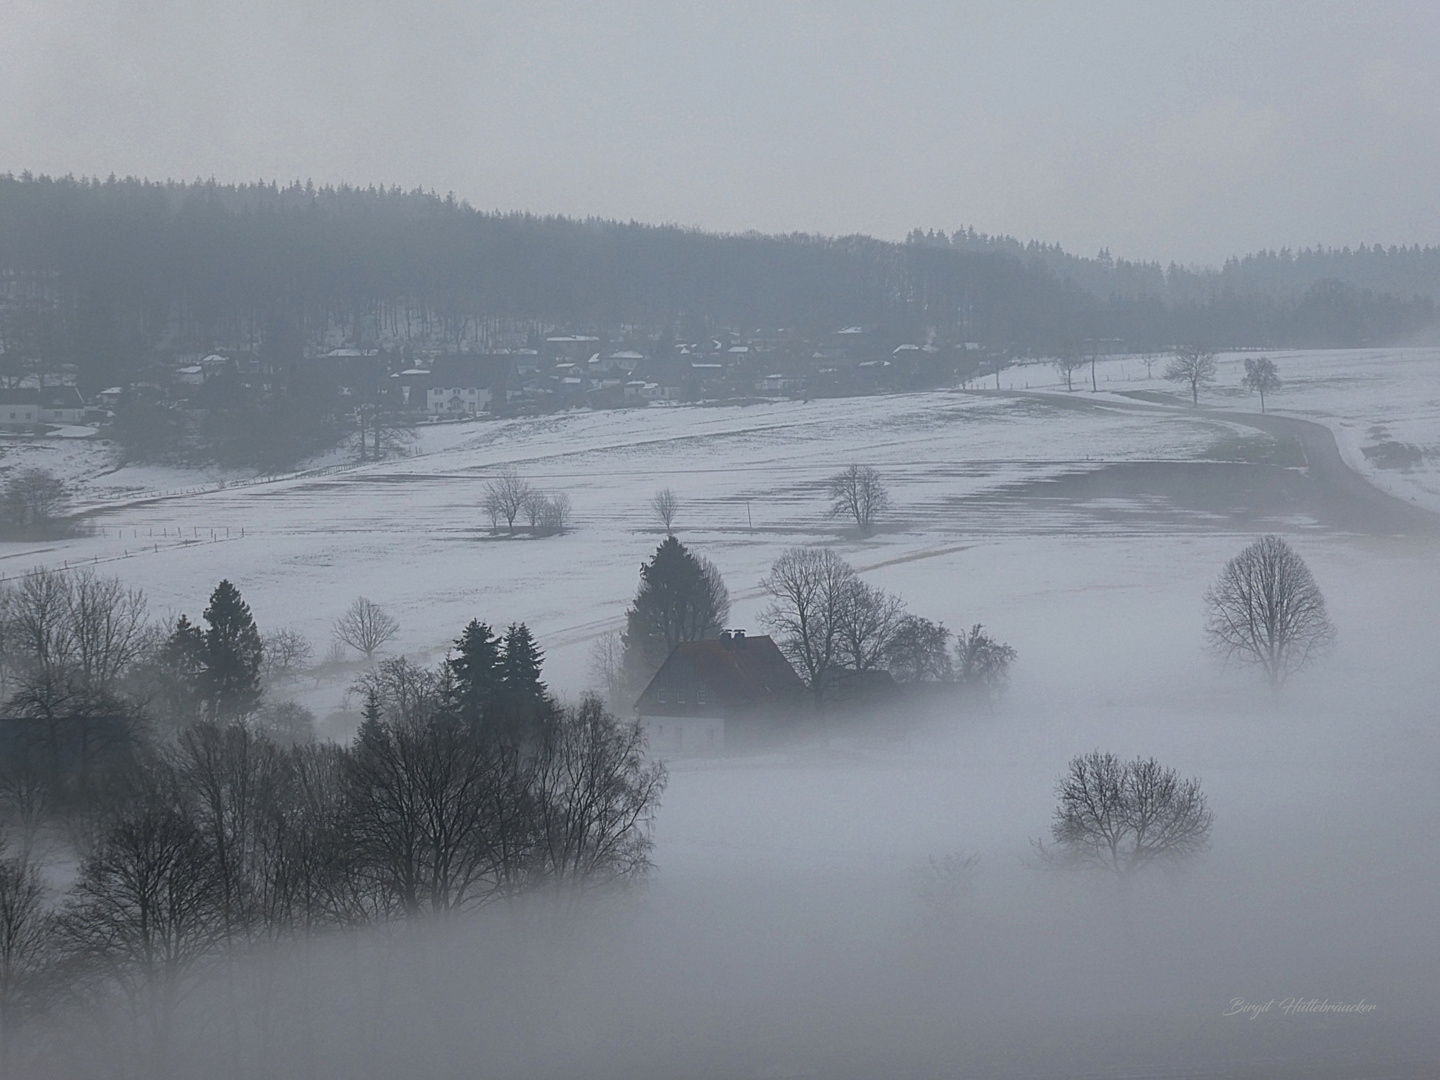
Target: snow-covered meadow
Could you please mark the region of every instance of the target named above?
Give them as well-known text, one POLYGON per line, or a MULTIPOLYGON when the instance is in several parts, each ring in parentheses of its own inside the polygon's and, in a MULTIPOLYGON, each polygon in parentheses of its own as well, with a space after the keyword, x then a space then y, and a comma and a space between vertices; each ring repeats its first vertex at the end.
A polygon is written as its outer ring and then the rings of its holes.
MULTIPOLYGON (((590 642, 621 625, 643 561, 662 537, 645 504, 660 486, 680 495, 679 537, 718 564, 732 592, 732 624, 758 630, 761 575, 787 545, 826 543, 915 611, 957 628, 978 621, 1020 650, 1013 688, 993 715, 962 714, 760 754, 676 761, 655 825, 657 877, 642 901, 543 988, 550 1033, 541 1056, 556 1069, 610 1047, 616 1076, 668 1061, 677 1075, 877 1075, 895 1062, 970 1063, 990 1075, 1047 1075, 1056 1061, 1106 1075, 1188 1060, 1218 1062, 1330 1060, 1331 1052, 1393 1054, 1427 1051, 1440 939, 1429 911, 1440 880, 1439 565, 1435 530, 1336 529, 1323 492, 1302 483, 1303 454, 1242 422, 1177 407, 1147 407, 1128 392, 1174 390, 1130 359, 1100 362, 1101 391, 1050 397, 960 392, 726 407, 662 407, 426 428, 413 456, 260 484, 134 468, 102 474, 100 447, 55 449, 92 470, 80 485, 94 533, 61 542, 0 547, 2 572, 87 563, 145 590, 155 613, 198 613, 220 577, 239 585, 263 630, 293 626, 324 648, 333 619, 360 593, 393 611, 403 628, 389 650, 434 662, 468 619, 527 620, 548 653, 547 676, 567 696, 585 688, 590 642), (1181 883, 1151 882, 1128 925, 1115 918, 1109 892, 1026 866, 1031 840, 1048 829, 1055 777, 1071 756, 1096 748, 1151 756, 1202 779, 1216 815, 1212 855, 1181 883), (1202 652, 1202 595, 1226 559, 1261 531, 1283 532, 1315 570, 1341 637, 1333 657, 1271 701, 1250 675, 1217 667, 1202 652), (479 506, 484 485, 504 465, 575 505, 572 531, 540 540, 493 537, 479 506), (869 540, 827 516, 823 479, 851 461, 878 468, 895 508, 869 540), (980 855, 972 894, 940 922, 915 898, 914 868, 955 850, 980 855), (1248 1022, 1222 1016, 1230 1000, 1310 995, 1380 1003, 1376 1015, 1248 1022)), ((1348 459, 1407 500, 1436 498, 1440 351, 1276 354, 1284 386, 1270 407, 1330 425, 1348 459), (1379 428, 1423 453, 1407 473, 1363 454, 1379 428)), ((517 1055, 526 1038, 462 1011, 433 1020, 462 1056, 483 1031, 517 1055)), ((1233 412, 1258 407, 1237 392, 1239 357, 1224 356, 1211 402, 1233 412)), ((299 687, 302 699, 322 716, 342 703, 346 674, 299 687)), ((1053 368, 1018 368, 1001 375, 1001 389, 1055 392, 1053 368)), ((471 993, 505 993, 460 963, 451 975, 471 993)), ((360 1013, 337 1023, 334 1045, 356 1051, 360 1013)))

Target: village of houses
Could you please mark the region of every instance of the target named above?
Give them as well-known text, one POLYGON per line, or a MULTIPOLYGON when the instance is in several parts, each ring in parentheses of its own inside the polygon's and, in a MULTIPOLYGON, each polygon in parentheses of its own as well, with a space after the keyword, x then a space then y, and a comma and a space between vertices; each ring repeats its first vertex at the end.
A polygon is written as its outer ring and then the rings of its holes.
POLYGON ((972 342, 949 345, 895 341, 874 326, 849 326, 815 339, 791 332, 721 333, 693 343, 631 347, 594 334, 495 335, 506 344, 489 349, 357 348, 336 332, 292 362, 267 362, 248 349, 177 355, 169 364, 151 366, 131 383, 100 388, 85 396, 62 375, 58 385, 31 386, 33 379, 15 380, 0 392, 0 431, 38 434, 58 428, 100 427, 127 398, 179 408, 204 407, 220 388, 262 394, 283 390, 300 382, 420 420, 544 413, 579 407, 606 408, 638 407, 658 402, 736 401, 760 397, 828 397, 925 389, 967 381, 993 370, 998 360, 972 342))

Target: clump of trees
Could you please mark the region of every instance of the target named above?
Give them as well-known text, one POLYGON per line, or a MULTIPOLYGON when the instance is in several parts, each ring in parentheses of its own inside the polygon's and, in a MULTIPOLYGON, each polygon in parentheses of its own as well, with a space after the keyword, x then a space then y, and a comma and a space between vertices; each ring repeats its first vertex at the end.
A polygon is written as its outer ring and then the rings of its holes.
MULTIPOLYGON (((0 845, 0 1037, 10 1038, 29 1010, 74 999, 117 1004, 129 1023, 137 1075, 168 1075, 178 1012, 206 974, 253 948, 291 941, 314 931, 424 916, 453 918, 494 902, 542 891, 592 889, 635 879, 649 868, 649 821, 666 783, 663 764, 647 762, 639 724, 619 721, 591 696, 570 707, 557 703, 541 678, 542 653, 523 622, 500 634, 474 620, 439 667, 426 670, 397 657, 363 675, 364 718, 354 742, 344 746, 284 737, 287 709, 260 706, 248 718, 208 711, 165 743, 138 737, 135 751, 88 804, 76 881, 60 896, 48 896, 32 853, 0 845)), ((219 589, 206 613, 212 629, 236 626, 238 608, 219 589)))
POLYGON ((0 490, 0 539, 46 539, 70 535, 74 527, 64 512, 70 497, 68 485, 48 470, 28 467, 10 475, 0 490))
POLYGON ((831 501, 830 516, 852 519, 861 535, 868 536, 873 533, 876 521, 889 507, 891 501, 878 473, 873 467, 853 464, 828 479, 827 491, 831 501))
POLYGON ((828 548, 796 547, 783 553, 759 585, 771 598, 760 619, 819 702, 835 687, 866 673, 883 673, 896 683, 944 685, 978 693, 991 702, 1004 689, 1017 654, 1012 647, 994 640, 978 624, 957 639, 953 657, 950 650, 951 633, 944 625, 907 612, 903 600, 860 579, 852 566, 828 548))
POLYGON ((1051 830, 1051 844, 1036 841, 1037 850, 1045 864, 1066 869, 1095 869, 1115 875, 1126 889, 1133 875, 1152 867, 1173 867, 1207 851, 1213 816, 1197 779, 1182 777, 1176 770, 1161 765, 1153 758, 1126 761, 1098 750, 1073 758, 1056 784, 1058 801, 1051 830))
POLYGON ((513 467, 508 466, 501 469, 496 477, 486 484, 482 501, 482 507, 490 519, 492 532, 498 533, 503 521, 509 536, 517 535, 517 521, 528 521, 530 534, 534 536, 554 535, 567 531, 571 518, 571 505, 568 495, 563 493, 553 496, 548 496, 523 479, 513 467))
POLYGON ((1259 538, 1226 564, 1217 582, 1205 593, 1207 616, 1205 629, 1210 649, 1225 659, 1260 668, 1273 691, 1278 691, 1289 677, 1324 655, 1332 647, 1336 634, 1322 593, 1304 560, 1279 536, 1269 535, 1259 538))

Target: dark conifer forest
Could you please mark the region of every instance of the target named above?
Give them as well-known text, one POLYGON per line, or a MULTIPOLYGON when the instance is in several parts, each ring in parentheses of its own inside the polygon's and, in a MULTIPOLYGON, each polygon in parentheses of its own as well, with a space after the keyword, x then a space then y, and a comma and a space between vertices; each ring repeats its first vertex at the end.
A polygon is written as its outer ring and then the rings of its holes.
POLYGON ((1207 271, 1069 255, 1055 248, 962 231, 913 233, 903 244, 859 236, 716 234, 672 226, 479 211, 449 195, 370 187, 62 179, 0 176, 0 282, 3 286, 2 352, 73 370, 86 393, 125 380, 159 354, 227 348, 277 363, 299 354, 336 326, 351 340, 372 337, 485 340, 496 328, 573 329, 612 335, 638 328, 662 345, 722 329, 784 328, 808 337, 852 325, 882 326, 890 338, 972 343, 1009 356, 1041 355, 1089 340, 1118 341, 1126 351, 1163 350, 1181 342, 1203 341, 1212 347, 1342 347, 1394 343, 1432 323, 1440 290, 1440 248, 1370 248, 1256 253, 1207 271))

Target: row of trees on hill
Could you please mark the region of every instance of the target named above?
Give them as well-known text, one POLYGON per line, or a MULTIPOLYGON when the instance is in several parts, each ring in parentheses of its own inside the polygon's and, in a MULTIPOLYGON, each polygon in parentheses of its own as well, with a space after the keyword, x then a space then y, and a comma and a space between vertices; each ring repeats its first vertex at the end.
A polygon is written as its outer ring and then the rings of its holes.
MULTIPOLYGON (((930 240, 898 244, 861 237, 717 235, 671 227, 477 212, 463 203, 419 191, 82 180, 26 177, 0 176, 0 269, 7 284, 0 339, 4 363, 44 372, 73 364, 86 391, 129 381, 157 348, 205 349, 243 345, 277 372, 286 372, 302 347, 338 324, 356 341, 368 334, 445 342, 479 338, 493 319, 544 326, 648 326, 654 333, 694 336, 719 326, 790 327, 823 334, 849 324, 881 324, 908 336, 977 342, 1009 353, 1050 354, 1067 338, 1120 338, 1132 349, 1166 348, 1178 341, 1208 340, 1217 346, 1374 344, 1435 320, 1435 296, 1414 275, 1319 278, 1300 291, 1277 288, 1265 274, 1232 276, 1226 289, 1172 299, 1143 289, 1099 292, 1031 252, 930 240)), ((1412 254, 1368 251, 1367 260, 1409 266, 1412 254)), ((216 423, 239 423, 229 410, 216 423)))
POLYGON ((1006 254, 1026 262, 1036 262, 1102 300, 1115 296, 1150 297, 1172 305, 1202 303, 1224 294, 1263 294, 1281 297, 1299 297, 1322 283, 1337 282, 1358 290, 1404 297, 1419 295, 1440 302, 1440 247, 1363 244, 1352 247, 1268 250, 1229 258, 1219 269, 1118 259, 1103 248, 1094 258, 1067 253, 1058 244, 1023 243, 1012 237, 988 235, 971 228, 950 232, 912 230, 906 243, 959 250, 1006 254))

